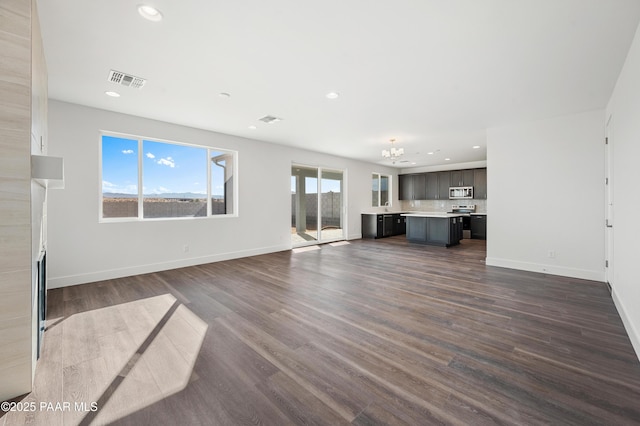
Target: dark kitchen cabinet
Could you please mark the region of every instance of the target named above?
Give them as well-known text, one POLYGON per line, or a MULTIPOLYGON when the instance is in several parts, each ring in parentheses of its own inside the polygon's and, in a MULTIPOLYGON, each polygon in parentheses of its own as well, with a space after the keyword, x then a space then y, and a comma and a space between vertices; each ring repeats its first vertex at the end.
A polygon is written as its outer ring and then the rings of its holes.
POLYGON ((437 199, 444 200, 448 200, 449 198, 450 177, 452 172, 446 171, 437 172, 438 178, 438 195, 437 199))
POLYGON ((487 171, 486 167, 481 169, 474 169, 474 199, 487 199, 487 171))
POLYGON ((470 186, 474 187, 474 194, 479 194, 473 198, 482 199, 486 199, 486 169, 470 169, 464 170, 445 171, 399 175, 399 200, 449 200, 449 187, 466 186, 470 186))
POLYGON ((471 215, 471 239, 477 239, 486 240, 486 215, 471 215))
POLYGON ((406 218, 398 214, 361 214, 362 230, 362 238, 380 238, 403 234, 406 232, 406 218))
POLYGON ((443 171, 441 172, 432 172, 426 173, 426 200, 442 200, 449 199, 449 189, 450 171, 443 171))
POLYGON ((414 174, 413 177, 413 192, 414 200, 426 200, 426 178, 425 174, 414 174))
POLYGON ((362 236, 364 238, 381 238, 383 233, 382 225, 382 215, 370 214, 361 214, 362 236), (378 225, 378 219, 380 216, 380 225, 378 225))
POLYGON ((438 199, 439 188, 438 185, 438 175, 435 171, 431 173, 425 173, 426 187, 426 200, 434 200, 438 199))
POLYGON ((401 215, 402 214, 393 214, 393 235, 402 235, 406 233, 406 217, 401 215))
POLYGON ((426 200, 426 185, 425 174, 408 174, 408 175, 399 175, 399 199, 404 200, 426 200))
POLYGON ((423 217, 409 216, 407 219, 407 240, 413 242, 424 244, 441 246, 446 247, 459 244, 462 235, 461 230, 462 222, 456 217, 423 217))
POLYGON ((413 192, 413 180, 412 175, 399 175, 399 200, 412 200, 413 192))
POLYGON ((463 217, 457 217, 453 219, 452 217, 453 221, 450 226, 450 236, 449 240, 458 242, 463 239, 463 217))
POLYGON ((362 234, 363 238, 383 238, 391 235, 393 230, 393 215, 389 214, 362 214, 362 234))
POLYGON ((422 217, 407 217, 407 229, 406 236, 407 240, 415 242, 426 243, 427 239, 427 230, 428 218, 422 217))
POLYGON ((470 186, 474 186, 474 169, 469 169, 467 170, 456 170, 451 172, 450 186, 455 187, 470 186))
POLYGON ((382 216, 383 221, 382 222, 382 236, 384 237, 388 237, 392 235, 393 235, 394 226, 393 215, 389 214, 385 214, 383 215, 379 215, 377 216, 382 216))

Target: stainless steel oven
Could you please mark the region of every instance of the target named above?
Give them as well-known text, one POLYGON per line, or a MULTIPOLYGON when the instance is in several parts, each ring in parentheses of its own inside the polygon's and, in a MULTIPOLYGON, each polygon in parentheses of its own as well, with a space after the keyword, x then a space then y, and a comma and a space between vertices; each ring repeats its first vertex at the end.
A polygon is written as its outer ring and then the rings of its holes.
POLYGON ((463 239, 471 239, 471 213, 474 213, 476 209, 476 206, 472 204, 469 205, 453 205, 451 208, 451 213, 466 214, 462 217, 463 229, 463 239))

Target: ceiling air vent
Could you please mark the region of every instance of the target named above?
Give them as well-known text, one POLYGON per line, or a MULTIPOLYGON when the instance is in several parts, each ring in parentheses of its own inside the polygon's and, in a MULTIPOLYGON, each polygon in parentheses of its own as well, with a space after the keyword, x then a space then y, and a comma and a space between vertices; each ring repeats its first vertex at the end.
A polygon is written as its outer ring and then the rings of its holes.
POLYGON ((273 116, 268 115, 266 116, 259 119, 259 120, 269 124, 275 123, 280 121, 283 119, 273 116))
POLYGON ((135 88, 141 89, 145 85, 146 81, 145 79, 128 74, 119 71, 111 70, 109 74, 108 81, 125 86, 135 88))

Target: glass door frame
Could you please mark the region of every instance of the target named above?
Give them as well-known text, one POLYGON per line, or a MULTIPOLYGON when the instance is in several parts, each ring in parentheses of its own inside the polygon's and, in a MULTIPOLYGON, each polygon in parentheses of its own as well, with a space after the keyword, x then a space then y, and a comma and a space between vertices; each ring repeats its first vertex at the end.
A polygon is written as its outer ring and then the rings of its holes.
MULTIPOLYGON (((294 162, 291 163, 290 176, 293 176, 293 169, 297 167, 316 170, 316 192, 318 195, 316 204, 317 224, 317 239, 313 240, 296 243, 292 242, 292 248, 301 247, 338 241, 346 240, 347 230, 347 216, 346 212, 347 198, 347 170, 334 167, 324 167, 294 162), (340 237, 327 239, 322 239, 322 175, 324 171, 343 174, 342 175, 340 216, 342 233, 340 237)), ((293 217, 293 204, 290 207, 290 217, 293 217)), ((296 192, 297 195, 297 187, 296 192)))

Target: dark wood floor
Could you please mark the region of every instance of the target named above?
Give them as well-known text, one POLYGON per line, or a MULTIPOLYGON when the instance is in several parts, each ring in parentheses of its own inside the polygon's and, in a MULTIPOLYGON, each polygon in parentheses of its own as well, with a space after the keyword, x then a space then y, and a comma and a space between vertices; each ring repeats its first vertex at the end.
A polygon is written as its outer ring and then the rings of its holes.
POLYGON ((283 252, 49 291, 49 319, 43 357, 38 364, 35 389, 23 402, 70 402, 70 409, 6 414, 0 424, 101 424, 146 425, 167 424, 274 425, 295 424, 414 425, 437 424, 535 424, 608 425, 640 424, 640 366, 605 284, 484 266, 485 242, 470 239, 450 249, 408 244, 401 236, 378 241, 364 240, 299 253, 283 252))

